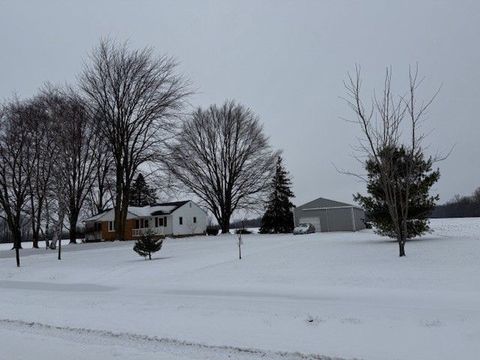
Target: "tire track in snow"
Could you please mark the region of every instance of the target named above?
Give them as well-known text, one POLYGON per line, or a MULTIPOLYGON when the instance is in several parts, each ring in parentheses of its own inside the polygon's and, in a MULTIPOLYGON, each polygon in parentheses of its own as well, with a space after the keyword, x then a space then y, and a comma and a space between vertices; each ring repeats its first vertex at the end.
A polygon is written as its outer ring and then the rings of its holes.
POLYGON ((210 345, 174 339, 123 332, 116 332, 104 330, 58 326, 41 323, 7 319, 0 319, 0 326, 2 330, 7 330, 62 339, 79 343, 106 346, 114 346, 134 348, 138 348, 143 351, 148 350, 152 352, 165 353, 181 356, 190 359, 198 359, 221 360, 225 359, 246 360, 260 359, 267 360, 346 360, 341 358, 325 356, 317 354, 306 354, 297 352, 268 351, 252 348, 245 348, 222 345, 210 345))

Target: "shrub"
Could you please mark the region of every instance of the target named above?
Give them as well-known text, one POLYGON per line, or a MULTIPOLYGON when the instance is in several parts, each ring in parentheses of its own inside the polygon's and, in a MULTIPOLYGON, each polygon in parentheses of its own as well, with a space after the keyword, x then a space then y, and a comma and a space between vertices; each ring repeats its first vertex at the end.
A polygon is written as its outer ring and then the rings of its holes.
POLYGON ((207 226, 206 233, 208 235, 214 236, 218 235, 219 231, 219 227, 217 226, 207 226))
POLYGON ((148 257, 150 261, 152 253, 158 252, 162 247, 165 236, 154 235, 152 232, 148 231, 144 234, 136 241, 133 249, 136 253, 145 258, 148 257))

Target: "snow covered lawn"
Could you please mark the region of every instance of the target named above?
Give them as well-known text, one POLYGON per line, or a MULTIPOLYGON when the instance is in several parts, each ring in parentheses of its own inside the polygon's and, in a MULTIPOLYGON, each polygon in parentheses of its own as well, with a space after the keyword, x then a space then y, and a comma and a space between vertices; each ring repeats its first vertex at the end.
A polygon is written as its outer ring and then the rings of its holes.
POLYGON ((13 257, 0 257, 0 359, 31 359, 40 360, 64 357, 74 359, 290 359, 337 357, 347 359, 476 359, 480 353, 480 219, 440 220, 432 221, 435 233, 407 244, 407 258, 397 258, 397 245, 368 231, 353 233, 326 233, 301 236, 283 235, 244 235, 243 260, 237 260, 236 235, 168 240, 152 261, 145 261, 132 251, 133 242, 105 244, 74 245, 85 250, 64 252, 63 261, 57 261, 53 252, 44 251, 22 258, 22 268, 16 269, 13 257))

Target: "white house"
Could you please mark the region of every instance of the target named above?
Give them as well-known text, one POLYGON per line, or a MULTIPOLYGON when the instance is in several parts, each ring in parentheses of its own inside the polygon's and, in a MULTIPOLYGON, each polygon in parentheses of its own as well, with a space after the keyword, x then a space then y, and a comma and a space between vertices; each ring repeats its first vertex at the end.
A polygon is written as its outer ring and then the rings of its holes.
MULTIPOLYGON (((142 207, 128 207, 127 220, 125 231, 124 238, 129 240, 137 238, 148 231, 158 235, 185 236, 205 233, 207 224, 207 212, 194 202, 190 200, 172 202, 160 203, 142 207)), ((85 241, 115 240, 114 208, 84 220, 85 226, 85 241)))

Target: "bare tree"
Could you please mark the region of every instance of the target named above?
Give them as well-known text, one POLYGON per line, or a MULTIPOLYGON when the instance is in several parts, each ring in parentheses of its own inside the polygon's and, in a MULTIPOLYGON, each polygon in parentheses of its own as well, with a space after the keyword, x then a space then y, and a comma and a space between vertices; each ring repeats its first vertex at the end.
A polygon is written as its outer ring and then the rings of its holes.
POLYGON ((89 213, 90 216, 100 213, 106 210, 108 206, 112 204, 113 200, 114 181, 113 166, 113 159, 106 145, 100 137, 96 144, 96 148, 93 154, 96 164, 94 172, 94 183, 88 194, 87 200, 89 213))
POLYGON ((230 101, 219 107, 215 105, 210 106, 207 110, 198 109, 184 125, 177 139, 169 148, 170 155, 165 160, 165 165, 180 183, 199 197, 213 214, 221 227, 223 233, 228 233, 230 225, 230 217, 235 210, 253 208, 262 202, 274 169, 275 159, 278 154, 272 151, 270 146, 257 117, 248 109, 243 106, 230 101))
POLYGON ((59 209, 63 209, 68 218, 70 243, 76 243, 76 233, 79 216, 88 195, 95 181, 94 173, 97 167, 97 158, 95 153, 97 149, 96 143, 100 138, 87 110, 85 102, 72 89, 62 90, 51 88, 44 92, 44 98, 48 104, 50 113, 55 123, 55 142, 59 149, 55 166, 56 186, 57 184, 56 194, 63 194, 66 199, 60 199, 59 209))
POLYGON ((57 148, 54 138, 54 129, 52 120, 48 112, 48 107, 42 96, 36 96, 30 105, 35 112, 34 116, 30 116, 27 123, 32 136, 29 145, 33 150, 33 157, 30 164, 32 168, 32 173, 28 180, 29 188, 29 207, 28 212, 30 219, 32 230, 32 242, 34 248, 38 248, 38 243, 42 229, 42 222, 45 216, 45 210, 46 204, 50 190, 51 178, 53 171, 56 162, 57 148))
POLYGON ((91 106, 91 111, 99 115, 99 131, 104 141, 108 144, 114 161, 115 181, 115 229, 117 239, 123 240, 131 185, 139 167, 146 163, 157 161, 164 155, 163 148, 171 137, 176 126, 176 118, 183 107, 185 98, 189 93, 186 82, 176 74, 176 63, 167 56, 154 57, 152 49, 130 50, 126 44, 120 45, 110 41, 101 41, 100 45, 92 52, 90 65, 86 66, 80 78, 80 85, 91 106))
POLYGON ((423 153, 422 142, 425 136, 420 131, 420 126, 425 114, 438 92, 426 102, 418 102, 416 92, 422 81, 418 75, 418 67, 409 70, 409 86, 407 94, 398 96, 394 95, 392 91, 392 70, 387 67, 382 94, 379 98, 375 94, 368 109, 361 97, 361 76, 360 69, 357 65, 355 75, 349 75, 345 85, 347 92, 346 102, 356 115, 356 122, 360 127, 363 137, 359 139, 359 151, 361 155, 374 162, 379 170, 379 178, 384 197, 397 237, 399 248, 399 256, 405 256, 405 245, 407 238, 407 223, 411 201, 411 194, 410 190, 413 180, 413 162, 417 155, 423 153), (396 149, 403 145, 407 150, 406 165, 402 169, 402 178, 407 179, 402 185, 402 191, 398 191, 398 167, 394 155, 394 151, 385 151, 389 149, 396 149))
POLYGON ((29 191, 29 180, 32 174, 32 167, 30 165, 35 156, 34 152, 35 148, 30 146, 32 136, 28 123, 32 117, 36 116, 35 109, 27 102, 22 102, 15 100, 2 107, 0 111, 0 205, 3 211, 3 215, 6 221, 13 238, 14 247, 16 254, 16 264, 20 267, 20 256, 19 249, 21 248, 22 234, 22 225, 28 201, 29 191))

